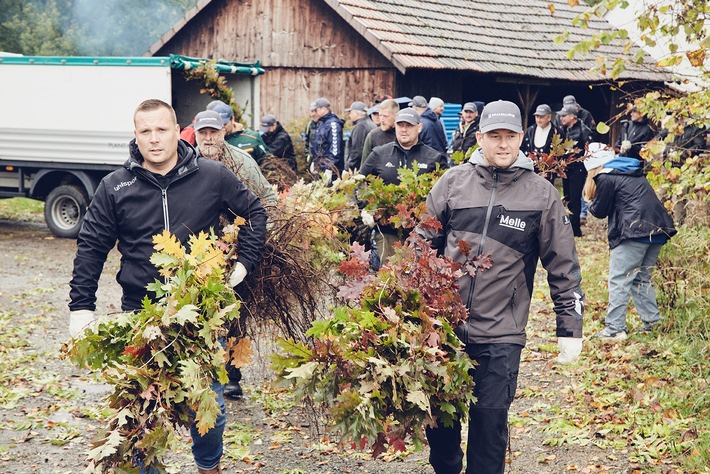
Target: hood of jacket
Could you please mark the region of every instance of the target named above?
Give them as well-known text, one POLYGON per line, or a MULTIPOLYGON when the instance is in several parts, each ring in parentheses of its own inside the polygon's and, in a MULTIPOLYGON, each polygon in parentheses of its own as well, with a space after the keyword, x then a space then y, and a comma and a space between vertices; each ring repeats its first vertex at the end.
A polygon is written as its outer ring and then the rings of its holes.
POLYGON ((604 164, 604 170, 617 170, 623 172, 628 173, 640 170, 641 166, 641 161, 637 159, 623 156, 618 156, 620 157, 615 158, 604 164))
MULTIPOLYGON (((181 138, 178 143, 177 154, 178 152, 178 161, 175 167, 166 174, 172 174, 176 169, 179 174, 183 174, 186 169, 196 166, 196 160, 198 156, 197 152, 194 147, 181 138)), ((143 166, 144 159, 134 139, 129 144, 129 157, 123 166, 129 170, 135 170, 139 168, 145 170, 143 166)))
MULTIPOLYGON (((518 156, 516 160, 509 168, 520 168, 533 171, 534 169, 534 163, 532 159, 524 154, 522 151, 518 151, 518 156)), ((482 148, 478 148, 473 153, 469 160, 473 165, 477 164, 489 167, 492 167, 485 159, 482 152, 482 148)))

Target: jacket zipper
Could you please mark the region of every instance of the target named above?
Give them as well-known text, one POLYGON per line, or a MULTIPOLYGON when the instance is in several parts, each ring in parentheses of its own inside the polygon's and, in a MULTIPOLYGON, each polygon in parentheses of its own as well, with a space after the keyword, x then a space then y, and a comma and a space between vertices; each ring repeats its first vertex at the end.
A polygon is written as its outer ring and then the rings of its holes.
POLYGON ((164 220, 164 229, 170 232, 169 215, 169 211, 167 199, 167 188, 161 188, 161 192, 162 204, 164 220))
MULTIPOLYGON (((492 176, 493 178, 491 195, 490 195, 486 213, 486 217, 477 255, 478 257, 483 253, 483 249, 489 227, 492 210, 496 195, 497 188, 498 174, 498 170, 494 168, 492 176)), ((471 310, 472 298, 475 279, 471 276, 469 287, 469 292, 466 306, 470 313, 471 310)), ((468 324, 466 324, 464 328, 464 336, 465 344, 468 344, 468 324)))

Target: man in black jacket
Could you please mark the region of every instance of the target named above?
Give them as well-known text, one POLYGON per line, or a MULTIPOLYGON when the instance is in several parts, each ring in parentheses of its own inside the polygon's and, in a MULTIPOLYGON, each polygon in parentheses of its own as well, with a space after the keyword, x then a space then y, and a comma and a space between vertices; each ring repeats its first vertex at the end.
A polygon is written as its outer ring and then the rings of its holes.
POLYGON ((290 135, 281 125, 274 115, 267 114, 262 117, 261 124, 262 139, 273 155, 286 161, 293 171, 297 171, 297 165, 295 153, 290 135))
MULTIPOLYGON (((398 112, 395 119, 396 141, 374 148, 360 169, 360 173, 366 176, 371 175, 380 177, 385 184, 399 184, 398 168, 411 168, 414 162, 419 163, 419 174, 433 172, 437 168, 447 168, 447 159, 446 155, 420 142, 419 135, 422 127, 419 114, 413 108, 407 108, 398 112)), ((397 230, 386 226, 379 226, 375 233, 375 242, 380 262, 385 262, 393 253, 393 243, 400 239, 397 230)))
POLYGON ((574 142, 575 151, 565 156, 567 163, 564 171, 566 176, 563 180, 563 188, 564 198, 571 213, 570 221, 575 237, 582 237, 580 218, 580 214, 582 210, 582 191, 586 180, 587 172, 581 160, 585 154, 589 143, 593 141, 593 133, 585 124, 578 120, 577 109, 574 105, 567 105, 557 114, 563 127, 564 138, 574 142))
POLYGON ((470 148, 476 146, 476 132, 478 131, 479 115, 477 105, 473 102, 468 102, 463 105, 461 116, 461 122, 454 131, 452 137, 452 151, 462 151, 465 155, 470 148))
MULTIPOLYGON (((166 230, 174 234, 184 246, 191 234, 217 228, 221 212, 244 217, 247 221, 238 234, 239 257, 228 283, 234 287, 259 263, 265 242, 266 213, 258 198, 230 171, 220 163, 199 157, 193 147, 179 139, 179 129, 173 108, 163 101, 152 99, 139 104, 134 115, 135 138, 129 145, 130 156, 122 168, 111 173, 102 180, 92 200, 79 234, 70 293, 70 335, 75 336, 94 321, 98 283, 108 253, 118 241, 118 250, 122 257, 117 280, 123 290, 122 311, 140 311, 142 298, 147 295, 146 285, 159 278, 158 269, 149 261, 153 251, 152 237, 166 230)), ((222 385, 216 382, 213 386, 221 409, 214 426, 206 435, 200 435, 194 424, 191 428, 194 458, 200 473, 218 473, 222 449, 222 436, 226 422, 222 385)))
POLYGON ((345 170, 352 169, 357 170, 361 164, 364 143, 367 136, 370 131, 376 128, 375 123, 368 117, 366 105, 360 101, 354 101, 349 108, 345 109, 348 114, 348 118, 353 125, 351 132, 346 144, 345 155, 345 170))
MULTIPOLYGON (((536 109, 534 114, 536 123, 527 128, 524 134, 522 143, 520 149, 524 154, 530 156, 536 163, 535 171, 539 172, 538 162, 548 157, 552 148, 552 140, 555 135, 562 136, 562 131, 552 121, 552 111, 549 105, 545 104, 540 104, 536 109)), ((545 177, 553 184, 557 176, 555 172, 546 172, 545 177)))
POLYGON ((648 141, 652 140, 654 136, 654 132, 650 126, 646 117, 635 106, 630 109, 630 116, 631 120, 622 122, 620 137, 617 142, 616 147, 620 154, 627 157, 638 159, 643 161, 640 152, 645 146, 648 141))
POLYGON ((394 141, 396 137, 395 134, 395 118, 400 109, 396 101, 392 99, 386 99, 378 105, 380 122, 379 127, 375 128, 369 132, 365 139, 363 146, 361 163, 359 164, 358 168, 362 165, 364 161, 374 148, 394 141))

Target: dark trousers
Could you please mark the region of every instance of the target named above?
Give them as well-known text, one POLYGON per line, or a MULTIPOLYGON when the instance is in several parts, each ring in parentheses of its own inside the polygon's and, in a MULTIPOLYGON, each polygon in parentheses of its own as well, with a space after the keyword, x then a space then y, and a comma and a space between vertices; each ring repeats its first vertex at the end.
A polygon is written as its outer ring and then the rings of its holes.
POLYGON ((570 219, 574 236, 582 236, 580 221, 581 205, 582 192, 587 176, 587 171, 582 162, 575 162, 568 165, 565 170, 567 177, 563 179, 563 187, 564 199, 571 214, 570 219))
MULTIPOLYGON (((503 474, 505 467, 505 456, 508 440, 508 426, 507 422, 508 410, 513 400, 517 386, 517 382, 522 346, 514 344, 469 344, 466 352, 477 364, 473 372, 475 385, 474 394, 478 401, 470 406, 466 474, 503 474)), ((441 424, 436 428, 426 428, 426 434, 430 447, 429 461, 437 474, 460 474, 463 463, 463 452, 461 448, 461 424, 457 423, 449 429, 441 424)))

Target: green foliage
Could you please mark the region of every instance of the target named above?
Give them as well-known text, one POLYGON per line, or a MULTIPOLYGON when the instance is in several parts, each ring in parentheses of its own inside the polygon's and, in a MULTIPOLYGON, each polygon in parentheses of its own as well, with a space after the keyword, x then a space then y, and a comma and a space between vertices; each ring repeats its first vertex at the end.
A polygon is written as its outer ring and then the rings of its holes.
POLYGON ((105 472, 112 468, 129 469, 139 461, 146 467, 164 468, 163 459, 167 452, 177 446, 176 428, 190 425, 194 419, 200 433, 204 434, 213 426, 220 409, 211 385, 216 379, 225 384, 228 379, 224 366, 227 354, 219 341, 225 334, 225 323, 239 317, 239 305, 231 288, 224 284, 224 254, 217 247, 215 238, 202 233, 189 239, 190 253, 186 251, 175 238, 166 232, 153 238, 157 252, 150 258, 166 279, 165 284, 157 281, 149 286, 149 290, 156 292, 157 300, 153 303, 146 297, 141 311, 101 319, 80 337, 73 339, 65 349, 65 356, 79 366, 87 366, 101 371, 103 380, 115 388, 108 398, 108 405, 116 411, 108 420, 108 427, 102 438, 95 442, 89 454, 89 470, 105 472))
POLYGON ((34 221, 43 220, 43 210, 44 202, 26 198, 15 197, 17 198, 4 199, 0 199, 0 218, 11 219, 30 220, 34 221))
POLYGON ((369 253, 355 243, 350 259, 341 264, 341 271, 350 277, 348 283, 341 288, 341 295, 354 305, 337 307, 330 318, 315 322, 309 332, 313 339, 312 347, 289 340, 279 341, 283 354, 274 356, 274 367, 281 379, 295 385, 299 396, 308 398, 327 410, 334 429, 361 448, 370 445, 375 457, 388 446, 402 452, 410 439, 418 448, 423 440, 422 425, 431 426, 437 423, 449 426, 457 419, 465 418, 469 404, 473 401, 472 361, 461 349, 462 345, 452 329, 468 315, 458 295, 456 281, 462 274, 460 265, 440 256, 414 232, 408 246, 396 246, 395 255, 374 275, 368 273, 369 253))
POLYGON ((229 85, 225 77, 221 75, 215 66, 216 60, 202 61, 199 66, 182 72, 188 81, 194 80, 202 82, 201 94, 207 94, 214 99, 219 100, 229 105, 233 111, 236 122, 246 123, 242 119, 243 111, 233 98, 233 90, 229 85))

